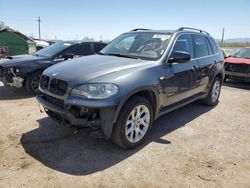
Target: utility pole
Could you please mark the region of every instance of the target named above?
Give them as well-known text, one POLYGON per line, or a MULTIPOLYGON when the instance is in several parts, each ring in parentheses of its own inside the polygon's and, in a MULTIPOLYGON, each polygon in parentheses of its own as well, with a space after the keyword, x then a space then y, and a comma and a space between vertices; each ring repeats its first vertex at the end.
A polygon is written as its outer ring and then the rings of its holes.
POLYGON ((37 22, 38 20, 38 25, 39 35, 39 39, 41 39, 41 35, 40 24, 42 20, 41 20, 39 15, 37 22))
POLYGON ((224 42, 224 38, 225 28, 223 27, 222 33, 222 37, 221 44, 225 43, 224 42))

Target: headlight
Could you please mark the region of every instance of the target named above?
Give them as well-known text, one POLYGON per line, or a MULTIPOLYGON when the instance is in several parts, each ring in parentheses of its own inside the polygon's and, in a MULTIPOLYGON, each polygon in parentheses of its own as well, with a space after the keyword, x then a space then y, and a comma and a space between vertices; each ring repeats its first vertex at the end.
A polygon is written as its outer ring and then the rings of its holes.
POLYGON ((82 96, 91 99, 102 99, 107 98, 114 95, 118 92, 118 86, 117 86, 113 84, 107 83, 108 84, 102 83, 104 84, 84 84, 76 87, 72 90, 71 95, 78 96, 82 96))

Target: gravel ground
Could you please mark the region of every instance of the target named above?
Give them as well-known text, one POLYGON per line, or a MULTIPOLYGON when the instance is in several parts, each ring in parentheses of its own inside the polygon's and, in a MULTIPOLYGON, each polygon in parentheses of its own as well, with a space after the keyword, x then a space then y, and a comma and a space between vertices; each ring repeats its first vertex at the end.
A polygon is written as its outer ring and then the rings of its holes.
POLYGON ((0 86, 0 187, 104 187, 210 187, 239 187, 250 187, 250 84, 228 83, 223 87, 219 105, 213 108, 198 103, 194 103, 166 115, 156 121, 146 142, 143 146, 137 149, 128 151, 120 149, 108 141, 89 137, 82 131, 78 131, 61 126, 49 119, 44 113, 40 113, 38 105, 35 99, 22 90, 0 86))

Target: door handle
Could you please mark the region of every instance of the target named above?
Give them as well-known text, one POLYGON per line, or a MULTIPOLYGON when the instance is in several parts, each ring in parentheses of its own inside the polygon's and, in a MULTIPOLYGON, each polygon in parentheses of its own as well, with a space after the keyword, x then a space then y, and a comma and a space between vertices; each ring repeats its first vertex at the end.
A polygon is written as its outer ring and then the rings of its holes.
POLYGON ((198 70, 200 68, 197 66, 193 66, 192 69, 194 71, 198 70))

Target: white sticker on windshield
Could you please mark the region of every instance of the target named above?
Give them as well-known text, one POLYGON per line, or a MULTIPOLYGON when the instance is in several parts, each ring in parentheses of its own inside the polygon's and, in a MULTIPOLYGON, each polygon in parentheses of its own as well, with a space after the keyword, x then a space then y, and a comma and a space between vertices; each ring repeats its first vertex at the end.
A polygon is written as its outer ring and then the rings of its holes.
POLYGON ((68 43, 64 43, 64 46, 70 46, 72 44, 68 43))
POLYGON ((166 40, 170 38, 170 35, 162 34, 156 34, 152 37, 154 38, 158 38, 162 40, 162 41, 166 40))

